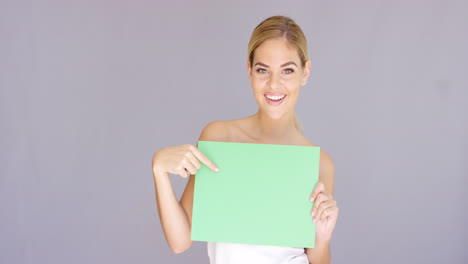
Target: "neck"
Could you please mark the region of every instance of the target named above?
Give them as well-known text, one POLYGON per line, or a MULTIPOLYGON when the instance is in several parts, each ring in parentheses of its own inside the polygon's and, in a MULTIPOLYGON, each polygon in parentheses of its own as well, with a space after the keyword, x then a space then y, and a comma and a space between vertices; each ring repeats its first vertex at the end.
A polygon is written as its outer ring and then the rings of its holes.
POLYGON ((255 129, 258 133, 258 137, 268 140, 279 141, 287 140, 290 136, 295 134, 297 131, 295 120, 294 111, 289 113, 284 114, 281 118, 277 119, 273 119, 263 113, 259 110, 254 116, 254 125, 255 129))

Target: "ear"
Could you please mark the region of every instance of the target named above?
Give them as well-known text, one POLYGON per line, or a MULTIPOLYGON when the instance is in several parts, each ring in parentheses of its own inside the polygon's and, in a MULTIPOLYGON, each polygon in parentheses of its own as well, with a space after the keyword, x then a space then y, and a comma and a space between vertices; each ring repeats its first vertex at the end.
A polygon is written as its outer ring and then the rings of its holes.
POLYGON ((310 74, 311 64, 310 60, 307 60, 304 67, 303 72, 303 74, 301 82, 301 86, 305 86, 308 80, 309 74, 310 74))

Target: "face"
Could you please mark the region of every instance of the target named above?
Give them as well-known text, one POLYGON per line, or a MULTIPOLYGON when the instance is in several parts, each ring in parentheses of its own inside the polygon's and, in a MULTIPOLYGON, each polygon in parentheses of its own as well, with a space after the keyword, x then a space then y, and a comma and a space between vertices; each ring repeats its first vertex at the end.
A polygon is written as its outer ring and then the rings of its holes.
POLYGON ((301 62, 296 48, 288 43, 287 39, 281 38, 276 39, 270 39, 265 41, 255 49, 252 66, 247 59, 247 64, 249 79, 257 102, 261 111, 272 118, 277 119, 293 111, 298 97, 300 88, 306 84, 310 70, 310 61, 307 61, 304 68, 301 67, 301 62))

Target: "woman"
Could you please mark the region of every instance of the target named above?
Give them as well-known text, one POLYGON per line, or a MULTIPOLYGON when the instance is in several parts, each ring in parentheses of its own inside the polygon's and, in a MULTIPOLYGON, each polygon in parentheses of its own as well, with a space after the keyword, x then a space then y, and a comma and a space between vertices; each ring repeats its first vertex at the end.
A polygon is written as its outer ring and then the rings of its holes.
MULTIPOLYGON (((205 126, 198 140, 210 141, 311 146, 316 146, 306 139, 299 129, 300 125, 295 114, 295 107, 300 88, 307 83, 311 65, 307 57, 307 41, 300 27, 290 18, 283 16, 273 16, 266 19, 255 28, 249 41, 247 66, 248 74, 259 109, 256 114, 235 120, 214 121, 205 126)), ((192 245, 191 236, 192 210, 195 175, 202 162, 216 172, 220 170, 197 148, 189 143, 181 146, 168 147, 158 150, 153 157, 153 169, 158 210, 161 222, 167 242, 174 253, 182 253, 192 245), (177 174, 185 178, 190 174, 187 185, 179 202, 174 194, 168 173, 177 174)), ((311 214, 311 221, 316 222, 315 248, 297 248, 208 242, 208 252, 210 263, 330 263, 331 257, 329 245, 338 214, 338 207, 333 199, 334 177, 334 165, 329 155, 321 149, 319 173, 319 182, 312 192, 311 201, 315 201, 311 214)))

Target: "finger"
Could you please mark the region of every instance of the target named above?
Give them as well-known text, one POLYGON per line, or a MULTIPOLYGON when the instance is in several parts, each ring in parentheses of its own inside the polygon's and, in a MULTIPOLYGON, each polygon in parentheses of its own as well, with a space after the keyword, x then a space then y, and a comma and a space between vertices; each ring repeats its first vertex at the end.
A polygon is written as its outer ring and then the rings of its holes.
POLYGON ((190 145, 190 151, 191 149, 196 158, 202 162, 208 167, 214 171, 217 172, 219 171, 219 168, 206 156, 202 153, 199 149, 192 145, 190 145))
POLYGON ((195 166, 189 161, 191 160, 186 159, 183 166, 185 170, 189 172, 191 174, 195 174, 197 170, 195 166))
MULTIPOLYGON (((197 170, 201 168, 201 164, 200 163, 194 155, 192 151, 188 151, 186 155, 186 157, 190 162, 196 169, 197 170)), ((195 174, 196 172, 197 171, 193 172, 190 174, 195 174)))
POLYGON ((338 213, 338 208, 336 206, 332 206, 327 208, 326 209, 319 220, 319 218, 317 218, 318 223, 319 222, 323 222, 332 218, 335 218, 336 220, 338 213), (326 212, 326 216, 325 214, 326 212))
POLYGON ((314 220, 321 221, 328 215, 329 215, 330 211, 327 209, 329 209, 334 206, 334 203, 330 200, 320 203, 322 204, 318 207, 316 215, 314 218, 314 220))
POLYGON ((324 184, 321 182, 319 182, 315 187, 313 192, 312 193, 310 200, 312 203, 316 198, 316 197, 319 193, 323 191, 324 193, 325 189, 324 184))
POLYGON ((318 194, 315 202, 311 212, 311 214, 315 219, 316 213, 317 215, 317 210, 320 205, 323 201, 330 200, 325 192, 322 192, 318 194))
POLYGON ((333 217, 337 218, 338 212, 338 207, 335 205, 332 206, 326 209, 327 215, 323 217, 322 216, 323 221, 327 220, 329 217, 333 217))
POLYGON ((177 174, 181 176, 183 178, 187 178, 188 175, 187 174, 188 172, 184 169, 186 168, 180 168, 178 169, 177 170, 177 174))

